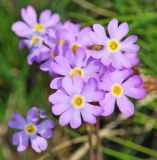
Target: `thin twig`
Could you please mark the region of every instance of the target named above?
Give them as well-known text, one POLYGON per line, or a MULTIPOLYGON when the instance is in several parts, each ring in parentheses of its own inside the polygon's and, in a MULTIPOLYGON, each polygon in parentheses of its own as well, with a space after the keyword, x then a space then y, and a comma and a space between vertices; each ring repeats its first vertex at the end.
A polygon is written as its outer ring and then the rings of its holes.
POLYGON ((100 117, 97 118, 96 129, 96 138, 97 144, 96 142, 97 146, 97 149, 96 160, 103 160, 103 155, 101 150, 102 146, 101 148, 102 144, 101 143, 101 139, 99 135, 100 125, 100 117))

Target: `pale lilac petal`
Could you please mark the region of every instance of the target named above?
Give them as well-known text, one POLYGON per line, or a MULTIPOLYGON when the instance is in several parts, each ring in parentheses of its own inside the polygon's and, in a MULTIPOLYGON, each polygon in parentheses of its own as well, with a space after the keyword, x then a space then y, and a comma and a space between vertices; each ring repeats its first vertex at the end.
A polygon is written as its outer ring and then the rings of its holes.
POLYGON ((54 129, 54 124, 52 120, 45 120, 38 125, 37 126, 38 130, 37 131, 41 136, 45 138, 49 138, 52 137, 53 132, 52 131, 53 127, 54 129))
POLYGON ((96 122, 96 118, 90 111, 89 113, 89 109, 86 108, 86 105, 85 107, 81 109, 81 113, 82 119, 86 122, 91 124, 95 124, 96 122))
MULTIPOLYGON (((91 63, 90 61, 84 69, 85 73, 85 74, 90 75, 90 74, 95 73, 100 71, 100 69, 101 65, 99 61, 91 61, 91 63)), ((89 77, 90 77, 91 76, 89 76, 89 77)))
POLYGON ((104 111, 102 115, 107 116, 111 115, 113 113, 115 106, 115 102, 116 98, 109 92, 110 93, 106 93, 105 98, 101 101, 100 102, 101 107, 105 110, 104 111))
POLYGON ((110 78, 113 83, 119 83, 120 84, 130 76, 134 73, 133 72, 131 69, 126 69, 124 70, 119 71, 115 71, 111 73, 110 74, 110 78))
POLYGON ((89 37, 89 32, 92 30, 91 27, 86 27, 82 29, 78 35, 77 39, 78 41, 81 45, 82 46, 88 46, 92 45, 92 42, 89 37))
POLYGON ((26 135, 24 131, 19 132, 15 133, 12 137, 12 141, 14 145, 17 145, 17 150, 20 152, 26 150, 28 145, 29 137, 30 136, 26 135))
POLYGON ((112 53, 106 49, 104 49, 103 52, 103 54, 101 58, 101 61, 104 65, 109 66, 112 62, 113 57, 112 54, 114 53, 112 53))
POLYGON ((60 116, 59 121, 60 125, 63 126, 68 125, 66 124, 70 123, 73 112, 74 109, 72 108, 70 109, 65 112, 60 116))
POLYGON ((34 150, 39 153, 46 150, 48 146, 48 144, 45 138, 35 135, 33 136, 31 136, 31 145, 34 150))
POLYGON ((134 105, 126 96, 122 96, 122 97, 117 99, 117 104, 120 110, 124 115, 129 116, 133 115, 134 111, 134 105))
POLYGON ((99 89, 101 89, 105 91, 111 91, 111 88, 113 84, 112 79, 111 81, 110 77, 108 73, 105 73, 103 77, 101 83, 100 81, 98 85, 99 89))
POLYGON ((125 90, 125 95, 126 95, 133 98, 137 99, 141 99, 141 98, 145 97, 146 93, 146 89, 142 88, 129 88, 125 90))
POLYGON ((138 65, 140 63, 140 59, 136 53, 125 53, 125 55, 130 61, 132 65, 132 67, 138 65))
POLYGON ((127 87, 131 88, 129 87, 139 87, 143 84, 143 80, 139 75, 135 75, 131 77, 127 80, 127 81, 123 83, 123 87, 127 88, 127 87))
POLYGON ((58 22, 59 24, 60 18, 59 14, 53 14, 49 19, 49 20, 44 22, 43 24, 47 27, 52 27, 55 26, 58 22))
POLYGON ((137 41, 138 37, 136 35, 132 35, 128 37, 122 42, 127 43, 135 43, 137 41))
POLYGON ((69 100, 69 104, 65 104, 67 103, 63 104, 65 103, 56 104, 52 106, 52 113, 55 115, 60 115, 66 111, 71 108, 70 102, 69 100))
POLYGON ((92 40, 94 44, 103 45, 105 44, 105 39, 104 39, 97 34, 96 32, 90 31, 89 34, 90 39, 92 40))
POLYGON ((80 67, 80 69, 83 65, 86 57, 86 53, 85 50, 84 50, 80 48, 79 48, 76 53, 75 60, 76 62, 75 63, 76 67, 80 67))
POLYGON ((55 78, 51 81, 50 86, 50 88, 55 89, 61 88, 60 87, 62 82, 62 77, 59 77, 55 78))
POLYGON ((99 106, 92 105, 88 103, 86 103, 84 107, 81 109, 81 114, 82 112, 82 111, 87 113, 87 112, 93 115, 94 116, 98 116, 102 115, 102 114, 104 110, 99 106))
POLYGON ((73 111, 71 118, 70 123, 71 128, 75 129, 79 127, 80 127, 81 123, 81 119, 80 110, 76 110, 78 109, 74 110, 73 111))
POLYGON ((127 35, 127 34, 129 30, 128 23, 125 22, 125 23, 120 24, 116 33, 115 38, 115 39, 120 40, 127 35))
POLYGON ((68 77, 64 77, 62 81, 62 85, 65 90, 69 95, 73 95, 75 93, 74 88, 72 81, 72 78, 68 77))
POLYGON ((40 65, 40 69, 43 71, 49 71, 50 69, 50 65, 52 61, 51 57, 50 59, 49 59, 45 62, 40 65))
POLYGON ((48 21, 50 19, 51 15, 51 10, 47 9, 42 12, 41 13, 39 17, 39 21, 40 23, 44 23, 48 21))
POLYGON ((27 113, 27 117, 26 115, 27 119, 28 122, 36 123, 40 118, 39 113, 40 115, 40 109, 39 109, 36 107, 32 107, 27 113))
POLYGON ((31 6, 26 7, 28 8, 22 8, 21 11, 21 15, 24 21, 31 26, 35 25, 37 22, 37 15, 35 9, 31 6))
POLYGON ((134 53, 138 52, 140 48, 140 46, 136 44, 133 44, 121 42, 120 45, 121 46, 120 50, 131 53, 133 52, 134 53))
POLYGON ((81 94, 81 95, 85 97, 86 102, 95 102, 99 101, 103 98, 104 94, 104 92, 98 90, 98 88, 96 80, 92 78, 93 79, 90 79, 84 88, 81 94))
POLYGON ((70 100, 70 97, 68 96, 60 90, 58 90, 58 91, 54 93, 49 96, 49 101, 54 104, 63 103, 64 103, 68 104, 70 100))
POLYGON ((84 86, 84 83, 82 77, 80 75, 76 74, 72 79, 73 85, 73 91, 74 89, 75 93, 79 93, 77 94, 81 93, 82 90, 84 86))
POLYGON ((64 77, 62 81, 62 85, 65 90, 69 95, 73 96, 75 94, 80 94, 80 93, 82 89, 84 84, 82 79, 79 75, 75 75, 73 78, 68 77, 64 77))
POLYGON ((32 29, 28 27, 25 23, 21 21, 19 21, 15 22, 12 26, 12 28, 11 28, 13 32, 15 32, 18 36, 23 37, 30 36, 32 33, 32 29))
POLYGON ((20 129, 24 129, 24 126, 28 123, 26 121, 21 114, 17 113, 14 113, 12 117, 14 119, 8 122, 8 126, 11 128, 20 129))
POLYGON ((144 97, 146 94, 146 89, 142 88, 141 86, 143 83, 143 81, 141 77, 137 75, 133 76, 130 78, 124 83, 123 82, 124 94, 128 96, 136 99, 140 99, 144 97))
POLYGON ((125 55, 120 52, 119 52, 114 55, 112 64, 114 68, 115 67, 117 69, 122 69, 123 67, 127 68, 131 68, 132 66, 131 62, 125 55))
POLYGON ((93 26, 93 30, 103 39, 106 41, 109 39, 107 38, 105 30, 103 26, 99 24, 94 24, 93 26))
POLYGON ((62 75, 66 75, 70 74, 70 72, 71 68, 67 59, 62 57, 59 57, 59 56, 55 58, 56 64, 55 62, 51 62, 51 69, 56 73, 62 75))
POLYGON ((117 34, 118 24, 118 20, 116 19, 112 19, 109 23, 107 29, 108 27, 108 33, 109 31, 110 38, 115 38, 116 32, 117 34))

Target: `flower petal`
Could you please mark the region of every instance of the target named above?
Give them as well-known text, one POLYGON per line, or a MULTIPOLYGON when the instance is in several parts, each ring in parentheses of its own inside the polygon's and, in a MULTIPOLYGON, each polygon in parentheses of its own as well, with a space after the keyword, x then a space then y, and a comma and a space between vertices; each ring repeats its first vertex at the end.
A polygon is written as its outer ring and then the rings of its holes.
POLYGON ((66 111, 71 108, 71 105, 66 104, 62 103, 63 104, 56 104, 52 106, 52 111, 54 115, 60 115, 66 111))
POLYGON ((93 115, 94 116, 98 116, 102 115, 102 114, 104 110, 99 106, 92 105, 88 103, 86 103, 84 107, 81 109, 81 114, 82 112, 82 111, 87 113, 87 112, 93 115))
POLYGON ((70 97, 68 96, 60 90, 58 90, 58 91, 54 93, 49 96, 49 101, 53 104, 66 103, 66 104, 69 103, 70 99, 70 97))
POLYGON ((46 150, 48 146, 48 144, 45 138, 35 135, 34 135, 30 137, 31 139, 31 145, 34 150, 39 153, 46 150))
POLYGON ((115 35, 117 31, 118 27, 118 20, 116 19, 112 19, 109 23, 107 29, 108 27, 108 33, 109 31, 110 38, 115 38, 115 35))
POLYGON ((94 24, 93 26, 93 30, 101 37, 106 41, 109 39, 107 38, 105 30, 103 26, 99 24, 94 24))
POLYGON ((40 109, 36 107, 32 107, 27 113, 27 121, 30 122, 35 123, 40 119, 39 112, 40 114, 40 109))
POLYGON ((41 136, 45 138, 48 138, 52 137, 53 132, 52 131, 53 127, 54 129, 54 122, 51 120, 47 120, 49 119, 45 120, 38 125, 37 126, 38 130, 37 131, 41 136))
POLYGON ((18 146, 17 149, 19 152, 26 150, 28 145, 29 137, 30 136, 26 135, 24 131, 19 132, 16 133, 12 136, 12 140, 13 144, 18 146))
POLYGON ((124 115, 129 116, 133 115, 134 111, 134 105, 126 96, 122 96, 122 97, 117 99, 117 104, 120 110, 124 115))
POLYGON ((120 52, 119 52, 115 54, 113 60, 112 64, 114 68, 115 67, 117 69, 121 69, 125 67, 126 68, 131 68, 132 66, 131 61, 128 59, 130 58, 128 58, 123 54, 120 52))
POLYGON ((55 57, 56 64, 55 62, 51 62, 51 69, 56 73, 62 75, 69 75, 70 73, 71 68, 69 63, 67 59, 68 58, 60 57, 62 56, 59 56, 55 57))
POLYGON ((53 27, 54 26, 59 22, 60 18, 59 14, 54 14, 48 19, 50 20, 45 21, 43 24, 47 27, 53 27))
POLYGON ((62 81, 62 77, 59 77, 55 78, 51 81, 50 86, 50 88, 55 89, 59 89, 61 87, 62 81))
POLYGON ((101 101, 100 102, 101 107, 104 109, 104 113, 101 115, 107 116, 111 115, 113 113, 115 106, 115 102, 116 98, 110 93, 106 93, 105 98, 101 101))
POLYGON ((20 36, 21 37, 26 37, 31 35, 32 33, 31 27, 30 29, 25 23, 21 21, 18 21, 13 24, 11 30, 12 28, 12 31, 16 33, 16 35, 20 36))
POLYGON ((50 19, 51 15, 51 10, 47 9, 42 12, 41 13, 39 17, 39 22, 42 23, 46 22, 50 19))
POLYGON ((27 8, 22 8, 21 11, 21 15, 24 21, 30 26, 36 25, 34 24, 37 23, 37 15, 35 9, 31 6, 27 6, 27 8))
POLYGON ((21 114, 17 113, 14 113, 12 117, 14 119, 8 122, 8 126, 11 128, 20 129, 24 129, 24 126, 28 123, 26 121, 21 114))
POLYGON ((72 108, 70 109, 65 112, 60 116, 59 121, 60 125, 63 126, 68 125, 66 124, 70 123, 73 112, 74 109, 72 108))
POLYGON ((128 23, 124 22, 125 23, 120 24, 115 35, 115 39, 120 40, 127 35, 127 34, 129 30, 128 23))
POLYGON ((81 114, 84 121, 91 124, 95 124, 96 122, 96 118, 90 111, 89 113, 89 108, 86 108, 86 105, 85 107, 81 109, 81 114))
POLYGON ((104 94, 103 92, 98 90, 97 87, 98 89, 97 83, 95 79, 91 78, 86 85, 83 90, 81 94, 81 95, 85 97, 85 101, 88 102, 95 102, 99 101, 103 98, 104 94))
POLYGON ((78 109, 74 110, 73 111, 72 116, 70 122, 70 124, 71 128, 75 129, 79 127, 80 127, 81 123, 81 119, 80 110, 76 110, 78 109))
POLYGON ((124 90, 124 94, 128 96, 136 99, 140 99, 144 97, 146 94, 146 90, 140 86, 143 84, 143 81, 141 77, 137 75, 134 75, 125 82, 124 82, 122 86, 123 86, 124 90))

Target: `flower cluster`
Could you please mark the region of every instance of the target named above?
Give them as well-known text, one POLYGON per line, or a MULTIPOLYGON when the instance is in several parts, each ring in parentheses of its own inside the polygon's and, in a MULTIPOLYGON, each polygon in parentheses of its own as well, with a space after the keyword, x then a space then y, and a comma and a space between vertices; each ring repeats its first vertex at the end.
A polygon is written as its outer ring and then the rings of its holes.
MULTIPOLYGON (((19 47, 22 48, 26 46, 30 52, 27 59, 29 64, 36 62, 40 64, 40 69, 49 73, 52 78, 50 86, 55 92, 49 96, 49 100, 52 104, 52 113, 55 115, 60 116, 59 121, 60 125, 63 126, 70 124, 71 128, 77 128, 81 126, 82 121, 95 125, 97 116, 107 116, 112 114, 116 105, 117 105, 119 109, 124 115, 129 116, 133 115, 134 111, 134 105, 129 98, 140 99, 146 95, 146 91, 142 86, 143 82, 141 77, 139 75, 135 75, 132 69, 135 65, 139 64, 139 58, 137 53, 140 48, 136 43, 137 39, 137 35, 133 35, 126 37, 129 30, 127 22, 119 24, 117 19, 112 19, 107 26, 107 31, 101 24, 94 24, 93 26, 81 28, 80 24, 75 24, 70 21, 61 22, 59 15, 48 10, 43 11, 37 20, 37 14, 35 10, 31 5, 22 9, 21 14, 23 21, 15 22, 12 27, 12 31, 18 36, 22 38, 19 43, 19 47)), ((19 144, 19 150, 27 148, 21 144, 18 140, 17 141, 19 134, 13 137, 14 144, 19 144)), ((17 115, 13 117, 18 120, 19 116, 17 115)), ((35 142, 31 141, 34 149, 35 142)), ((50 125, 51 128, 54 125, 50 125)))

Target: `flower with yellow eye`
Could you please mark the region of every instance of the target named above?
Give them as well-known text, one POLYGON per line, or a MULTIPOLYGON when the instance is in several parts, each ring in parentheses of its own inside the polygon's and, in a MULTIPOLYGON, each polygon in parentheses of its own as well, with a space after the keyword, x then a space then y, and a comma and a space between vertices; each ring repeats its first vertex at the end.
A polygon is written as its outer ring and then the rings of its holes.
POLYGON ((95 124, 96 122, 96 116, 98 116, 102 114, 103 113, 103 109, 96 103, 96 105, 90 104, 93 102, 99 102, 104 96, 103 92, 97 89, 97 81, 94 79, 89 79, 88 83, 84 83, 80 75, 76 75, 72 78, 68 77, 65 77, 62 81, 62 88, 58 90, 53 94, 49 96, 49 101, 53 104, 52 109, 53 114, 57 115, 61 115, 60 116, 59 122, 61 126, 64 126, 68 124, 73 128, 77 128, 80 127, 82 122, 81 118, 82 116, 83 121, 88 123, 95 124))
POLYGON ((59 56, 55 58, 55 61, 51 62, 51 70, 60 76, 56 79, 53 79, 51 83, 51 88, 56 89, 57 89, 56 83, 57 84, 59 80, 63 79, 63 77, 68 76, 72 78, 77 74, 81 76, 85 82, 87 82, 89 78, 94 78, 98 79, 99 78, 98 74, 100 70, 101 66, 102 67, 100 62, 97 60, 93 60, 86 64, 85 62, 86 56, 86 54, 84 50, 80 48, 75 55, 71 51, 67 53, 66 57, 59 56))
POLYGON ((54 124, 52 120, 45 119, 40 123, 38 123, 41 117, 40 118, 41 113, 40 115, 41 110, 35 107, 33 107, 27 112, 27 116, 26 120, 20 113, 14 113, 12 117, 14 118, 8 122, 8 126, 11 128, 17 129, 21 131, 19 131, 13 135, 12 140, 14 145, 17 145, 17 150, 20 152, 26 150, 28 146, 29 141, 30 142, 33 149, 34 150, 37 152, 41 152, 45 150, 46 150, 48 144, 46 139, 52 137, 53 133, 52 129, 54 128, 54 124))
POLYGON ((135 43, 137 40, 137 36, 135 35, 129 36, 128 38, 124 39, 124 38, 127 34, 129 29, 128 26, 128 24, 126 22, 121 24, 118 26, 118 20, 116 19, 114 19, 110 21, 107 28, 108 29, 109 37, 106 34, 105 30, 103 26, 99 24, 94 24, 93 27, 93 31, 90 31, 88 35, 89 37, 93 42, 94 43, 87 47, 88 52, 86 53, 90 54, 90 56, 96 59, 101 59, 101 61, 104 65, 108 65, 112 64, 113 67, 117 69, 127 68, 131 68, 134 64, 127 55, 127 53, 131 54, 137 54, 138 49, 139 51, 139 46, 136 44, 135 43))
POLYGON ((15 22, 12 26, 12 30, 14 33, 20 37, 26 37, 30 36, 35 33, 45 33, 47 29, 52 28, 53 28, 59 23, 60 19, 60 18, 58 14, 52 14, 51 10, 45 10, 41 13, 39 17, 39 21, 38 22, 37 15, 37 14, 35 10, 32 6, 27 6, 26 8, 22 8, 21 10, 21 14, 23 21, 19 21, 15 22))
POLYGON ((101 101, 100 100, 100 105, 103 107, 104 111, 103 115, 106 116, 111 115, 114 110, 116 103, 117 103, 119 109, 124 115, 129 116, 133 115, 134 111, 134 104, 127 98, 130 97, 136 99, 140 99, 144 97, 146 95, 146 91, 142 86, 143 82, 140 76, 136 75, 131 76, 132 72, 131 70, 124 70, 122 71, 115 71, 111 73, 109 73, 109 72, 105 74, 102 80, 99 84, 99 89, 103 89, 106 94, 105 98, 101 101))

